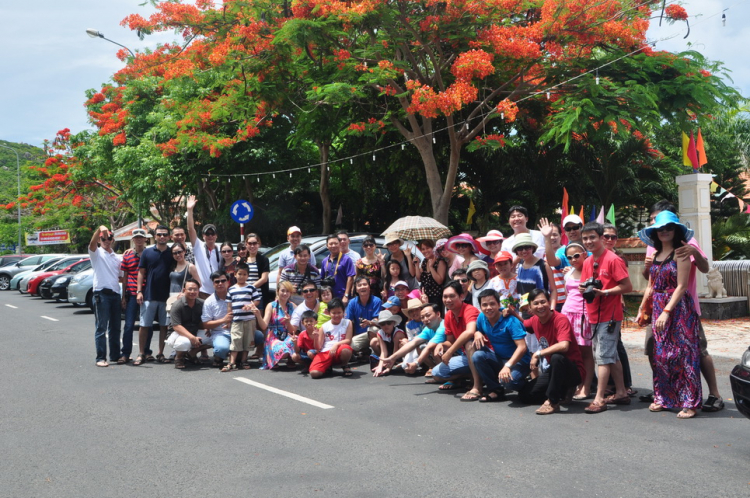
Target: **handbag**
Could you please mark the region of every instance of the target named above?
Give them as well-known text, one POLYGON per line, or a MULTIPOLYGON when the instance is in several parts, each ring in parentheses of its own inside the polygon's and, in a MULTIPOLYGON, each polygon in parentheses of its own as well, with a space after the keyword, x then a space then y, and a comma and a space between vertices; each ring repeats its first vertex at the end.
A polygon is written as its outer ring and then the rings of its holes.
MULTIPOLYGON (((176 295, 172 296, 170 296, 166 302, 166 313, 170 313, 172 306, 178 299, 181 293, 177 293, 176 295)), ((184 288, 185 283, 187 279, 187 276, 189 272, 189 263, 186 267, 185 272, 185 276, 184 276, 182 288, 184 288)))
POLYGON ((653 309, 653 287, 649 286, 646 291, 646 297, 643 305, 639 308, 638 313, 636 320, 637 324, 641 327, 644 327, 652 323, 653 309))

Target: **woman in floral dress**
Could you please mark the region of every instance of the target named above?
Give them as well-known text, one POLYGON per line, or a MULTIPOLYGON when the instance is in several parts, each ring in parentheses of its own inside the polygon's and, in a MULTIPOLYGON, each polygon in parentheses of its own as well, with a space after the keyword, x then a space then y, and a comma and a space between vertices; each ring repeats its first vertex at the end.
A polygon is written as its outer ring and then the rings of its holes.
POLYGON ((266 331, 262 369, 272 369, 277 366, 279 362, 285 359, 291 364, 291 357, 294 352, 294 328, 291 324, 291 317, 295 307, 290 299, 294 291, 293 285, 287 281, 278 282, 276 300, 268 304, 263 318, 258 317, 258 326, 266 331))
MULTIPOLYGON (((653 372, 654 400, 649 409, 654 412, 676 408, 681 410, 676 417, 682 419, 694 418, 702 402, 702 390, 700 372, 699 319, 691 295, 687 292, 692 263, 689 258, 675 260, 674 251, 692 237, 692 231, 679 222, 677 215, 668 211, 663 211, 656 216, 654 224, 638 233, 641 239, 656 249, 649 279, 653 292, 650 297, 653 301, 654 367, 653 372)), ((647 292, 641 307, 645 307, 645 300, 650 298, 647 292)))
POLYGON ((382 289, 381 285, 381 281, 383 277, 383 266, 384 268, 383 256, 378 249, 378 254, 375 253, 376 243, 375 239, 371 237, 367 237, 362 241, 362 246, 364 254, 355 264, 356 272, 356 276, 363 276, 367 277, 370 283, 371 292, 375 295, 379 295, 382 289))

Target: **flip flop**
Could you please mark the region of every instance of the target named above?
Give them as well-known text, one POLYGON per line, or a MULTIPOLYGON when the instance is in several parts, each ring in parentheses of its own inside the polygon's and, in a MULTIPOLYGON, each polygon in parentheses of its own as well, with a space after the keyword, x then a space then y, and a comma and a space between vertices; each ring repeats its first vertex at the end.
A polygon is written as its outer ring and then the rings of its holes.
POLYGON ((460 387, 460 386, 450 381, 448 381, 441 385, 438 389, 442 391, 447 391, 457 389, 461 388, 460 387))
POLYGON ((469 402, 478 401, 482 396, 482 394, 474 391, 473 390, 465 393, 460 399, 461 402, 469 402))
POLYGON ((485 403, 498 402, 505 401, 506 399, 505 395, 493 391, 479 398, 479 403, 485 403), (493 393, 496 396, 492 396, 493 393))
POLYGON ((440 384, 442 383, 438 381, 431 377, 423 383, 428 384, 440 384))
POLYGON ((141 354, 139 354, 136 359, 133 363, 134 366, 139 366, 143 363, 145 359, 145 355, 141 354))
POLYGON ((697 410, 693 410, 692 414, 688 412, 688 409, 682 409, 677 415, 678 420, 679 419, 690 419, 695 418, 697 414, 697 410))
POLYGON ((660 412, 665 410, 666 409, 662 406, 655 403, 653 403, 649 406, 649 410, 652 412, 660 412))

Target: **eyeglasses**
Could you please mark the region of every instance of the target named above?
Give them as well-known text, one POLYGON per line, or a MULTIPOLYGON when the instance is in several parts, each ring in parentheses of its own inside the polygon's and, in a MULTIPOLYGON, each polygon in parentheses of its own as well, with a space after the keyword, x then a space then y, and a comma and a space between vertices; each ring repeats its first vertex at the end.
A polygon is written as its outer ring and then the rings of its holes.
POLYGON ((184 253, 186 251, 180 250, 176 251, 172 251, 172 254, 175 255, 179 255, 184 253))
POLYGON ((169 235, 169 233, 156 233, 155 236, 158 237, 168 237, 169 235))
POLYGON ((213 281, 214 285, 227 283, 229 281, 225 278, 223 279, 218 279, 213 281))
POLYGON ((576 260, 583 256, 583 255, 584 254, 579 252, 568 256, 566 257, 570 260, 576 260))
POLYGON ((313 293, 317 291, 317 289, 304 289, 300 292, 303 294, 306 294, 313 293))
POLYGON ((258 242, 247 242, 246 245, 249 246, 257 246, 258 244, 258 242))
POLYGON ((227 249, 225 250, 221 250, 222 253, 233 253, 233 250, 231 249, 227 249))
POLYGON ((618 236, 617 235, 609 234, 605 234, 601 236, 604 237, 602 238, 609 240, 617 240, 618 238, 618 236))
POLYGON ((575 225, 566 225, 563 229, 567 232, 578 230, 583 227, 581 226, 583 225, 577 224, 575 225))
POLYGON ((102 241, 111 241, 115 238, 111 235, 107 237, 100 237, 102 241))

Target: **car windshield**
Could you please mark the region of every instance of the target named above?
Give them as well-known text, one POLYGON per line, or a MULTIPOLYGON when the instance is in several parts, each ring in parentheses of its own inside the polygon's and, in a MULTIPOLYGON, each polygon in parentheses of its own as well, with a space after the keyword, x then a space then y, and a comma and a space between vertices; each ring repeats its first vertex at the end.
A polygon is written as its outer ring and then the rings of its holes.
POLYGON ((43 263, 32 270, 33 271, 44 271, 48 269, 53 265, 59 261, 59 259, 52 259, 43 263))
POLYGON ((274 247, 262 255, 269 259, 270 266, 274 266, 274 262, 278 262, 279 255, 291 245, 287 242, 274 247))
POLYGON ((47 268, 47 271, 52 271, 63 270, 69 266, 74 262, 74 260, 68 259, 64 259, 55 263, 47 268))
POLYGON ((72 266, 68 271, 72 273, 74 273, 90 268, 90 260, 86 260, 78 263, 72 266))

